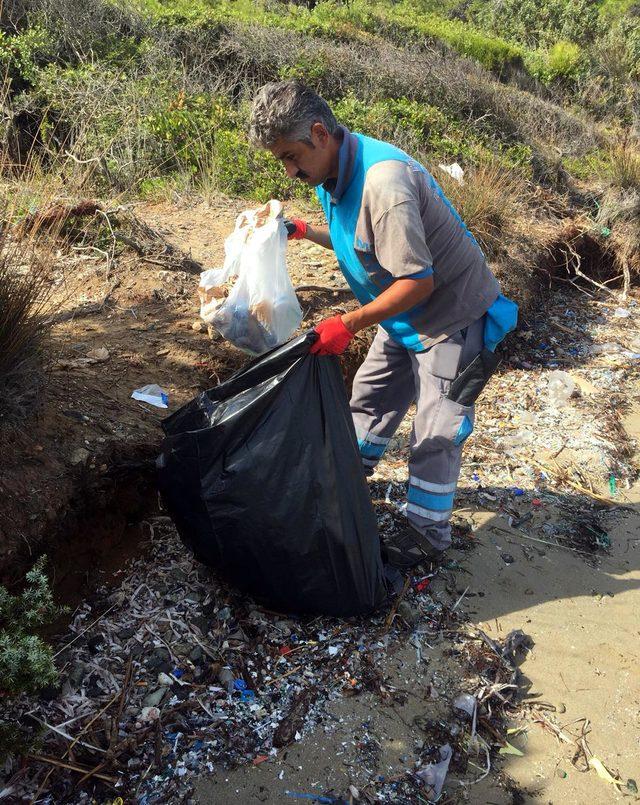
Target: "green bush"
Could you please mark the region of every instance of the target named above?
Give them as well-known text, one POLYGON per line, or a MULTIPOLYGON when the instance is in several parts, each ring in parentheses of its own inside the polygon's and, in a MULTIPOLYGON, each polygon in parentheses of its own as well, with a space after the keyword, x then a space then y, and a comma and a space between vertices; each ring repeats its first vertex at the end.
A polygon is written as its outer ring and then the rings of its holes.
POLYGON ((35 25, 19 33, 15 34, 10 34, 0 29, 0 70, 11 82, 11 88, 14 92, 34 83, 40 66, 44 64, 55 55, 54 41, 51 33, 40 25, 35 25))
POLYGON ((46 557, 42 556, 26 575, 26 583, 23 592, 16 596, 9 593, 4 586, 0 586, 0 677, 3 690, 11 694, 24 692, 33 693, 56 681, 57 675, 51 649, 43 640, 34 633, 39 627, 50 623, 60 615, 62 610, 54 604, 52 594, 45 571, 46 557))
POLYGON ((311 199, 311 191, 306 185, 298 181, 289 180, 282 164, 267 151, 251 148, 243 130, 220 130, 216 135, 214 157, 215 182, 219 190, 232 195, 250 197, 262 202, 273 198, 284 199, 296 198, 311 199))

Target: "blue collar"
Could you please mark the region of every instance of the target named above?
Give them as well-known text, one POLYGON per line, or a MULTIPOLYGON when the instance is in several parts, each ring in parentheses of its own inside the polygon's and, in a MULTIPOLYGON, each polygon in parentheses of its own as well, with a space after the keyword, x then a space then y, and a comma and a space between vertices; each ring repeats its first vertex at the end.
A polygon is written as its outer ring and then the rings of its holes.
POLYGON ((341 125, 339 128, 342 138, 338 157, 339 161, 338 168, 338 175, 337 179, 329 179, 323 184, 323 188, 330 194, 332 203, 336 204, 340 202, 350 183, 353 173, 353 169, 356 153, 358 146, 358 139, 347 128, 341 125))

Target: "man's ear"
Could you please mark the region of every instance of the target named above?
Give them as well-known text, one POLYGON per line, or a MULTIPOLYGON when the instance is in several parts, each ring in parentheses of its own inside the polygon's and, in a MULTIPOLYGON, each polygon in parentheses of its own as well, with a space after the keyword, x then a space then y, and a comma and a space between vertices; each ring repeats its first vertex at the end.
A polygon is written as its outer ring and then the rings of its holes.
POLYGON ((313 145, 322 148, 326 147, 326 146, 329 141, 330 135, 324 124, 318 121, 312 125, 310 132, 313 145))

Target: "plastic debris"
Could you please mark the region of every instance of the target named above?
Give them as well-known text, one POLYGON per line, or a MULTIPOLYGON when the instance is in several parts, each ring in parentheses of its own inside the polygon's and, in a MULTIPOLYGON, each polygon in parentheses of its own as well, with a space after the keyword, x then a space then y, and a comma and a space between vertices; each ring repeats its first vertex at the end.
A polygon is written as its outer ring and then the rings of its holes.
POLYGON ((442 791, 453 753, 451 746, 448 743, 439 748, 439 761, 435 763, 431 763, 416 772, 416 776, 423 782, 427 790, 427 796, 431 799, 437 799, 440 795, 442 791))
POLYGON ((604 765, 601 760, 596 757, 591 757, 588 762, 590 767, 595 770, 599 778, 606 782, 619 788, 623 787, 625 785, 621 779, 613 777, 613 776, 604 765))
POLYGON ((559 370, 555 370, 549 374, 548 387, 548 395, 550 404, 555 407, 559 408, 565 406, 572 395, 575 389, 575 382, 571 376, 567 373, 559 370))
POLYGON ((524 756, 524 753, 519 749, 508 742, 505 742, 505 746, 501 747, 498 754, 503 755, 524 756))
POLYGON ((624 348, 618 343, 614 342, 607 342, 600 344, 593 344, 590 349, 592 354, 602 354, 606 355, 617 354, 623 352, 624 348))
POLYGON ((624 308, 619 307, 614 310, 613 316, 617 318, 626 318, 630 316, 630 311, 624 308))
POLYGON ((446 173, 454 179, 460 184, 464 184, 464 171, 460 165, 456 162, 447 165, 443 164, 438 165, 439 169, 446 173))
POLYGON ((147 403, 156 407, 165 409, 168 408, 169 400, 168 394, 157 384, 149 384, 133 391, 131 397, 136 400, 147 403))
POLYGON ((223 268, 206 271, 201 274, 198 290, 201 303, 200 314, 203 320, 217 329, 223 337, 252 355, 260 355, 289 339, 302 321, 302 312, 287 270, 285 258, 287 242, 287 234, 281 217, 282 209, 280 202, 271 200, 261 208, 243 211, 237 218, 234 232, 225 240, 225 262, 223 268))
POLYGON ((476 710, 477 705, 477 701, 476 697, 468 693, 462 693, 455 698, 453 702, 453 709, 459 713, 463 713, 472 718, 476 710))
POLYGON ((611 495, 615 495, 617 492, 616 479, 614 475, 610 473, 609 480, 609 490, 611 495))

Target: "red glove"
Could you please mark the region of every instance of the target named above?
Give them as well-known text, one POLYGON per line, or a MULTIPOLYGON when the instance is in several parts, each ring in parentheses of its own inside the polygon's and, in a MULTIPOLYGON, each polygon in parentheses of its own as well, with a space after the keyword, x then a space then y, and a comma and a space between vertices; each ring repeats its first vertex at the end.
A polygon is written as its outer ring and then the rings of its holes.
POLYGON ((300 219, 295 218, 291 219, 283 219, 289 240, 294 239, 302 239, 306 237, 307 231, 307 223, 300 219))
POLYGON ((346 348, 354 335, 348 329, 345 325, 340 314, 319 323, 314 330, 320 335, 310 349, 310 353, 321 355, 337 355, 342 353, 346 348))

